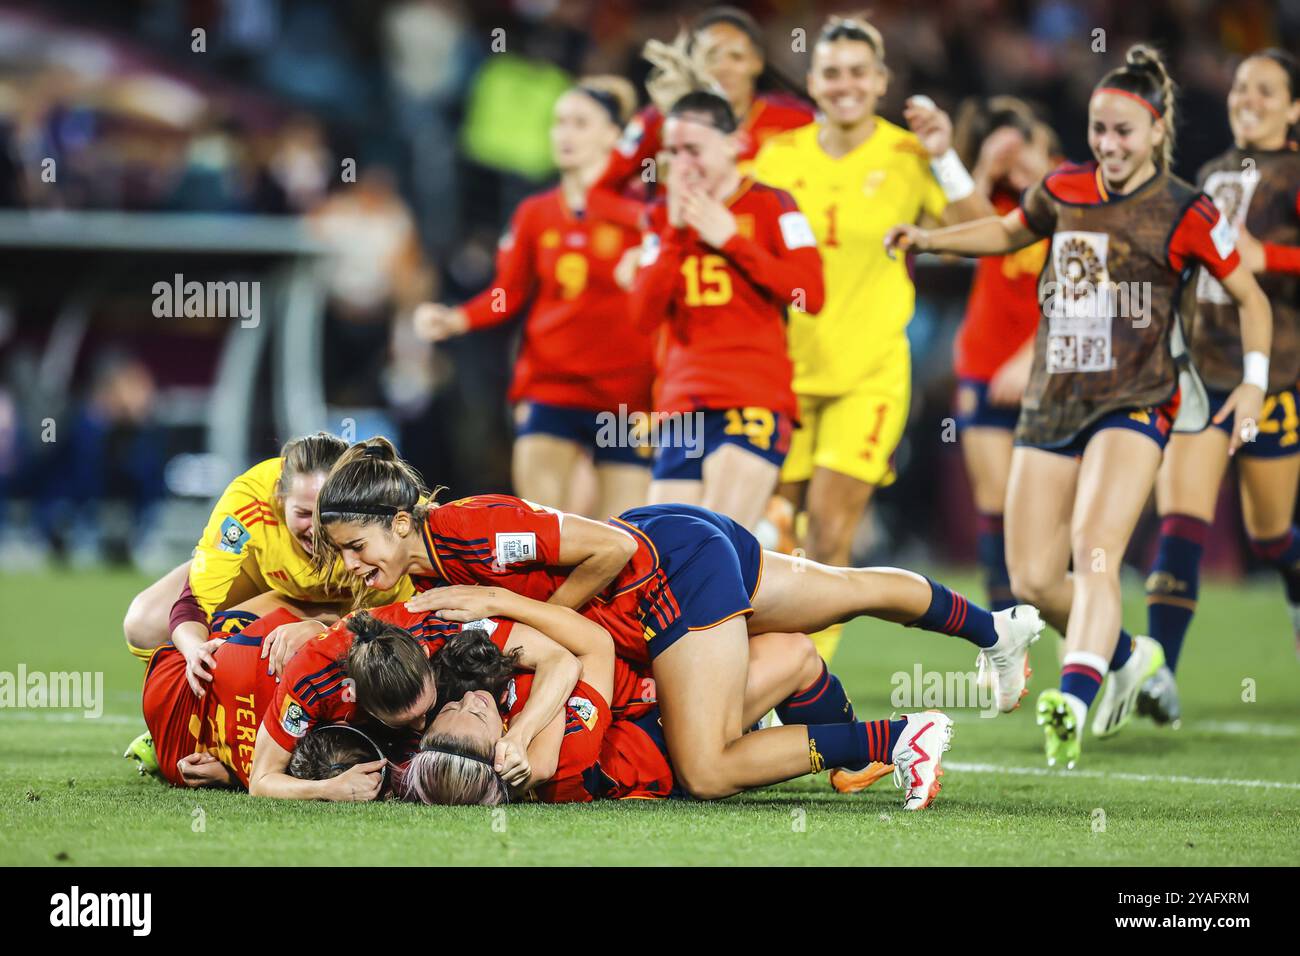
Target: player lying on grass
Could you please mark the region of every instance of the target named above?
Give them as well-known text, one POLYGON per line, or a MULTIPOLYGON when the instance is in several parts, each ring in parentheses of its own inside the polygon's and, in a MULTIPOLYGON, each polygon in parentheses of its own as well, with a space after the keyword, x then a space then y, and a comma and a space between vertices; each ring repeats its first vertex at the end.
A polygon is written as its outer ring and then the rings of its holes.
MULTIPOLYGON (((388 728, 417 736, 425 730, 439 698, 428 660, 440 651, 446 639, 461 631, 461 623, 440 620, 428 612, 413 612, 398 604, 353 614, 297 650, 272 694, 256 737, 254 758, 248 785, 250 795, 296 799, 335 798, 342 789, 350 800, 373 800, 382 784, 382 764, 372 763, 350 769, 336 783, 298 780, 286 772, 297 743, 315 724, 352 721, 363 710, 388 728)), ((532 695, 494 751, 493 766, 512 787, 536 783, 527 755, 532 742, 560 713, 580 674, 580 663, 549 635, 563 634, 567 645, 587 651, 609 645, 609 637, 599 626, 565 607, 519 600, 511 605, 516 617, 477 622, 504 652, 514 654, 519 667, 534 671, 532 695)))
MULTIPOLYGON (((394 793, 405 799, 434 804, 497 804, 520 794, 510 792, 490 765, 491 750, 528 693, 530 675, 514 673, 510 660, 480 633, 469 628, 450 641, 435 663, 440 699, 447 701, 424 734, 418 751, 395 769, 394 793)), ((530 754, 556 768, 552 778, 534 793, 541 802, 588 802, 595 799, 648 798, 687 795, 675 787, 657 705, 611 722, 600 692, 623 682, 608 679, 627 663, 611 660, 590 686, 581 681, 568 703, 563 732, 535 742, 530 754)), ((789 724, 798 720, 798 688, 806 687, 809 663, 821 664, 811 641, 803 634, 766 634, 753 637, 744 720, 755 721, 774 706, 789 724)), ((906 717, 907 726, 894 749, 895 782, 907 791, 903 807, 910 810, 927 806, 939 791, 941 752, 932 763, 910 748, 944 721, 934 712, 906 717)), ((869 722, 870 731, 881 738, 889 734, 889 719, 869 722)))
MULTIPOLYGON (((439 506, 431 502, 417 473, 381 437, 353 447, 330 472, 318 500, 318 557, 324 562, 337 553, 348 570, 376 588, 410 573, 417 589, 448 583, 492 583, 540 600, 576 605, 609 631, 618 653, 634 665, 648 666, 657 684, 666 738, 681 785, 698 798, 715 798, 833 767, 869 769, 870 762, 887 763, 905 722, 891 722, 885 740, 873 739, 866 724, 838 722, 847 697, 831 675, 805 725, 769 728, 742 736, 750 633, 813 632, 863 614, 963 637, 979 647, 1001 710, 1013 710, 1024 692, 1027 649, 1043 628, 1035 609, 1022 605, 994 615, 924 577, 894 568, 833 568, 761 550, 754 536, 732 520, 695 506, 664 505, 635 509, 606 525, 540 508, 510 496, 485 496, 439 506)), ((936 722, 932 753, 939 753, 951 726, 946 717, 936 722)), ((430 591, 407 603, 413 609, 437 609, 438 596, 430 591)))
MULTIPOLYGON (((325 633, 290 664, 282 682, 270 674, 259 652, 264 634, 297 620, 276 595, 265 595, 243 606, 250 615, 268 612, 236 636, 214 635, 209 648, 214 664, 207 694, 197 695, 188 684, 184 658, 169 644, 157 650, 145 680, 144 709, 148 731, 128 753, 175 785, 194 786, 217 783, 249 787, 261 720, 273 720, 289 746, 272 745, 285 754, 295 749, 293 733, 321 721, 354 721, 369 715, 390 728, 404 728, 407 715, 431 711, 435 699, 427 662, 462 625, 407 610, 400 604, 354 614, 325 633), (396 676, 403 665, 414 674, 405 683, 396 676), (366 637, 360 642, 362 650, 353 638, 359 629, 366 637), (365 711, 357 709, 357 700, 368 701, 365 711)), ((480 629, 491 634, 521 667, 537 670, 537 706, 555 710, 572 687, 578 668, 572 656, 538 629, 520 620, 477 621, 480 629)), ((519 600, 520 616, 543 628, 562 629, 573 647, 610 643, 598 627, 567 609, 519 600)), ((330 799, 368 799, 366 786, 382 779, 382 763, 320 787, 296 788, 302 795, 330 799)), ((521 753, 532 727, 546 722, 531 713, 521 716, 514 737, 498 746, 496 768, 512 778, 529 773, 521 753)))

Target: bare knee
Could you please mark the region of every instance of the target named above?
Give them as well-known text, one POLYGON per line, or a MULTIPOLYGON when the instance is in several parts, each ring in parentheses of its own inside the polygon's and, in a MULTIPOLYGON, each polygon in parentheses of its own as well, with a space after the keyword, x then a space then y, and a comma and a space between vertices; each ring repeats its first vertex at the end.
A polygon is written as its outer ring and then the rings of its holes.
POLYGON ((796 687, 801 690, 809 687, 820 678, 824 665, 823 660, 812 640, 804 634, 791 634, 784 649, 793 667, 797 667, 796 687))
POLYGON ((675 767, 674 771, 677 784, 697 800, 709 800, 725 798, 739 792, 737 788, 712 766, 704 762, 699 762, 675 767))
POLYGON ((1038 606, 1050 603, 1052 592, 1061 586, 1062 578, 1050 573, 1046 573, 1043 567, 1032 562, 1026 562, 1022 564, 1008 564, 1008 571, 1012 593, 1017 601, 1038 606))
POLYGON ((160 645, 163 641, 159 639, 160 629, 156 620, 156 609, 153 602, 149 600, 147 592, 143 592, 134 598, 128 608, 123 623, 123 632, 128 643, 135 648, 146 650, 160 645))

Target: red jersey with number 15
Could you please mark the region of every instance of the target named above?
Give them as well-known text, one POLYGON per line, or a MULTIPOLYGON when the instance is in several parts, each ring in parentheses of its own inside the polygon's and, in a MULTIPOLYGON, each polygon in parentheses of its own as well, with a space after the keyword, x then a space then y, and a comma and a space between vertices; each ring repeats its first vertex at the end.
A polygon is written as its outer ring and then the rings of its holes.
POLYGON ((719 249, 705 243, 694 229, 669 225, 666 203, 651 206, 631 306, 638 325, 649 330, 665 324, 656 410, 673 412, 757 406, 797 418, 797 402, 791 386, 793 368, 788 355, 785 321, 787 307, 814 314, 821 310, 825 296, 822 263, 812 228, 789 193, 746 179, 724 203, 736 220, 736 233, 719 249))

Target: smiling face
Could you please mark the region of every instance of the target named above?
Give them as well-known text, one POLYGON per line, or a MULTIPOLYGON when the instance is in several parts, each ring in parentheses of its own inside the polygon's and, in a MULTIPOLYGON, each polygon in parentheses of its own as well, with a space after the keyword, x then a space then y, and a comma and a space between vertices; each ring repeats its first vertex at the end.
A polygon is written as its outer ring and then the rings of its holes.
POLYGON ((764 67, 764 59, 745 32, 730 24, 717 23, 695 32, 694 41, 701 51, 705 69, 734 108, 746 108, 753 97, 758 79, 764 67))
POLYGON ((438 738, 452 737, 463 740, 480 742, 488 749, 503 735, 503 722, 496 703, 487 691, 477 690, 466 693, 460 700, 446 703, 427 729, 422 740, 422 744, 438 738))
POLYGON ((387 726, 394 729, 408 730, 423 734, 432 724, 430 717, 437 704, 437 696, 436 683, 431 670, 425 681, 423 689, 418 699, 408 707, 395 713, 379 713, 371 711, 373 716, 387 726))
POLYGON ((411 516, 404 511, 393 518, 391 529, 380 523, 337 522, 326 525, 324 531, 339 554, 345 569, 363 582, 366 587, 382 591, 392 589, 411 568, 409 536, 412 532, 411 516))
POLYGON ((1100 166, 1106 185, 1115 192, 1122 192, 1144 181, 1155 172, 1154 157, 1163 141, 1165 131, 1163 120, 1156 120, 1145 106, 1132 97, 1117 93, 1099 92, 1093 95, 1089 105, 1089 145, 1100 166))
POLYGON ((603 162, 620 135, 619 127, 611 121, 609 113, 590 96, 579 91, 572 90, 565 93, 556 103, 551 130, 551 142, 554 161, 562 173, 587 168, 603 162))
POLYGON ((697 188, 709 194, 715 194, 717 187, 734 174, 737 154, 733 138, 711 126, 706 118, 687 113, 668 118, 664 128, 664 144, 671 166, 671 181, 697 188))
POLYGON ((1285 145, 1289 128, 1300 120, 1300 101, 1293 100, 1286 72, 1276 61, 1266 57, 1252 57, 1242 62, 1236 71, 1227 102, 1229 120, 1236 145, 1241 148, 1280 149, 1285 145))
POLYGON ((313 474, 298 474, 294 476, 287 491, 280 500, 286 526, 297 543, 307 555, 313 554, 313 516, 320 490, 326 477, 322 472, 313 474))
POLYGON ((868 42, 843 38, 820 43, 815 46, 810 70, 807 79, 809 92, 829 123, 843 127, 855 126, 874 115, 878 101, 884 94, 887 84, 887 74, 868 42))

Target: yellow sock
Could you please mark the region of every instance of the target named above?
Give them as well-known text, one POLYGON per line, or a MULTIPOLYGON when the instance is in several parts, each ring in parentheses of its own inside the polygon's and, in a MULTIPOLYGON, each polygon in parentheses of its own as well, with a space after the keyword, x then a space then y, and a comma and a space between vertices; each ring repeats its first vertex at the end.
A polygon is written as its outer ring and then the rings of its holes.
POLYGON ((130 653, 143 663, 147 664, 156 648, 144 649, 139 648, 124 639, 127 648, 130 653))
POLYGON ((834 624, 821 631, 810 636, 823 660, 829 665, 840 642, 842 636, 843 624, 834 624))

